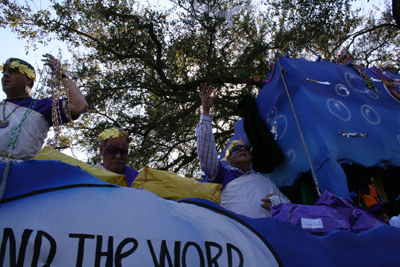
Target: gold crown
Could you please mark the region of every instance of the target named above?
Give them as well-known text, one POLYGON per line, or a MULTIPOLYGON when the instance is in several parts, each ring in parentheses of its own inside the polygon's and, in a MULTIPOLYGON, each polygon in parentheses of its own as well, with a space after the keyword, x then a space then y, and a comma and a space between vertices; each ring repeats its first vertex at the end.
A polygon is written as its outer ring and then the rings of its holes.
MULTIPOLYGON (((24 74, 25 75, 29 78, 35 80, 36 75, 34 70, 28 67, 27 65, 19 63, 18 61, 13 61, 9 66, 9 68, 14 69, 18 69, 20 73, 24 74)), ((0 65, 0 71, 3 71, 4 69, 4 65, 0 65)))
POLYGON ((116 128, 110 128, 112 129, 107 129, 103 131, 103 132, 98 135, 98 140, 101 141, 106 140, 110 138, 117 138, 121 137, 126 140, 126 134, 124 130, 120 130, 116 128))

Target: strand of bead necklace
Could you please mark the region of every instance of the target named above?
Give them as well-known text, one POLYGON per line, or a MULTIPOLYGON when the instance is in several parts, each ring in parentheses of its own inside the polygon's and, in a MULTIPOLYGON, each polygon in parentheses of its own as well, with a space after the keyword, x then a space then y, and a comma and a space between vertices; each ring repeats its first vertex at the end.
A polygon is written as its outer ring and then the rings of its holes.
POLYGON ((270 77, 267 77, 265 81, 267 83, 268 83, 272 80, 274 72, 275 66, 275 62, 271 63, 269 65, 270 67, 272 64, 272 68, 270 77))
POLYGON ((352 64, 352 66, 359 74, 365 83, 365 84, 369 90, 372 90, 379 95, 381 94, 379 92, 375 86, 374 82, 373 82, 372 78, 369 77, 363 69, 361 69, 361 67, 355 64, 352 64))
MULTIPOLYGON (((60 139, 61 131, 62 127, 61 122, 62 124, 62 120, 60 108, 58 104, 58 100, 61 99, 62 90, 61 89, 60 90, 62 82, 63 76, 62 74, 60 78, 56 76, 56 82, 54 88, 52 84, 52 96, 53 102, 52 117, 53 127, 55 131, 55 137, 51 140, 47 141, 50 146, 55 146, 57 141, 61 142, 60 139)), ((65 86, 67 95, 67 102, 66 104, 69 117, 72 118, 69 101, 69 92, 68 77, 63 77, 66 78, 66 82, 65 86)), ((61 54, 59 54, 58 64, 56 64, 56 66, 60 66, 60 73, 63 73, 60 62, 61 60, 61 54)), ((57 75, 57 67, 55 67, 55 72, 57 75)))
POLYGON ((55 62, 54 68, 52 68, 51 79, 52 104, 52 121, 53 127, 55 130, 55 134, 54 138, 48 141, 48 145, 53 146, 55 146, 56 142, 56 140, 59 140, 58 136, 60 131, 59 114, 59 108, 57 103, 58 95, 57 96, 58 91, 54 89, 58 86, 57 79, 57 65, 58 59, 56 59, 55 62))
POLYGON ((5 109, 7 101, 7 98, 4 102, 3 107, 3 120, 0 120, 0 128, 4 128, 8 127, 9 123, 9 121, 7 120, 21 105, 29 96, 27 96, 19 103, 17 107, 15 107, 6 117, 5 114, 5 109))
POLYGON ((72 121, 72 116, 70 108, 70 104, 69 91, 69 84, 68 77, 64 77, 66 78, 66 85, 67 101, 67 108, 69 116, 69 119, 70 117, 72 121))

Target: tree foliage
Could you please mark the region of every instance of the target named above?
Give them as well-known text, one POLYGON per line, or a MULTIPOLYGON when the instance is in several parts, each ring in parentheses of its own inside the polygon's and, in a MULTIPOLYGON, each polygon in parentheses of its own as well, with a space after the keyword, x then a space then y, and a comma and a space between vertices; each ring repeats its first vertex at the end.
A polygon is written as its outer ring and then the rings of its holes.
POLYGON ((89 112, 73 125, 72 137, 75 145, 82 147, 90 155, 88 161, 95 162, 99 160, 96 150, 96 136, 106 127, 115 125, 127 130, 132 138, 129 164, 138 169, 148 165, 160 169, 178 172, 191 177, 199 177, 199 168, 195 138, 195 128, 199 120, 201 109, 199 86, 204 83, 212 84, 219 96, 213 111, 217 149, 221 151, 232 134, 234 125, 240 114, 235 104, 246 94, 257 95, 256 82, 251 77, 255 75, 265 77, 274 54, 290 52, 294 56, 303 54, 311 58, 320 54, 329 61, 344 47, 355 53, 361 59, 368 63, 385 60, 390 57, 397 61, 399 56, 389 52, 398 48, 397 28, 393 21, 389 6, 378 19, 371 15, 362 17, 357 10, 352 10, 350 0, 267 0, 261 3, 238 0, 221 1, 209 0, 172 0, 174 8, 163 10, 143 6, 132 0, 75 0, 53 1, 50 7, 45 9, 35 9, 31 5, 2 0, 1 4, 0 27, 9 27, 33 43, 37 41, 48 42, 55 37, 76 48, 69 73, 79 84, 90 106, 89 112), (232 14, 227 11, 239 6, 244 7, 232 14))

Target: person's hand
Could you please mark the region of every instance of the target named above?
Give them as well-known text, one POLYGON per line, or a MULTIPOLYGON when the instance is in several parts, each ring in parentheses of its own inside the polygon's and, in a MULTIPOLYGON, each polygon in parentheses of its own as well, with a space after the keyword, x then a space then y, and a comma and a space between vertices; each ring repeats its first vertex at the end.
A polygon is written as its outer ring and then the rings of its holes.
POLYGON ((263 204, 261 204, 261 207, 269 211, 271 206, 272 206, 272 203, 270 197, 276 194, 268 194, 265 198, 261 199, 261 200, 263 204))
POLYGON ((59 77, 60 77, 62 73, 61 64, 62 63, 57 60, 57 67, 56 64, 56 58, 50 54, 46 53, 47 54, 41 55, 45 58, 41 60, 46 63, 44 64, 48 66, 52 69, 53 74, 56 70, 56 76, 59 77))
POLYGON ((215 99, 219 96, 214 94, 212 97, 210 97, 212 92, 212 86, 209 86, 207 89, 207 83, 203 84, 202 82, 201 87, 201 99, 203 111, 203 114, 209 114, 209 112, 214 103, 215 99))

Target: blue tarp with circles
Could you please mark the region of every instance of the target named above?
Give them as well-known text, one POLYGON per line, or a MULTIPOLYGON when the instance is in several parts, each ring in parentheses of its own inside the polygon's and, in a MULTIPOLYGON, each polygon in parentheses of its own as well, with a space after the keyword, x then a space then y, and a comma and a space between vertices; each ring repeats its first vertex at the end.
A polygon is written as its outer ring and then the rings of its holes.
MULTIPOLYGON (((279 166, 268 176, 279 186, 291 186, 302 173, 310 171, 310 162, 314 171, 322 191, 328 188, 336 194, 342 197, 349 197, 345 173, 339 163, 349 161, 366 167, 382 165, 400 166, 400 102, 389 93, 388 89, 379 78, 368 69, 364 69, 368 76, 372 77, 375 85, 380 94, 368 89, 359 74, 350 66, 343 66, 327 61, 312 62, 300 59, 286 58, 282 57, 276 64, 272 79, 258 92, 257 103, 260 116, 267 124, 270 129, 276 124, 277 142, 285 156, 285 162, 279 166)), ((234 138, 247 140, 243 128, 243 121, 237 121, 234 138)), ((393 79, 400 79, 397 75, 390 74, 393 79)))

